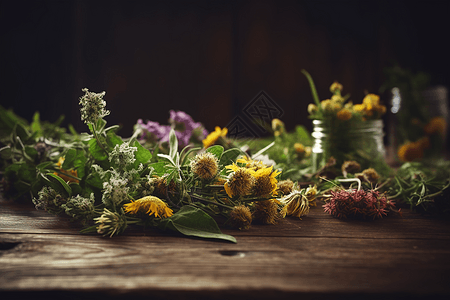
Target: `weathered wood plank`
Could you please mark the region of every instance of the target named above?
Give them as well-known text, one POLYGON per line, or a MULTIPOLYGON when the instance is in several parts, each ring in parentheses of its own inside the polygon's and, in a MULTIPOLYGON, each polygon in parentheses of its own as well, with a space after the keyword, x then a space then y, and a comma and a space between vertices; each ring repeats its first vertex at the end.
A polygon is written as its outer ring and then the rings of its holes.
POLYGON ((342 296, 349 298, 397 298, 446 297, 450 296, 448 273, 450 269, 450 225, 448 221, 423 218, 406 211, 403 218, 391 217, 373 222, 337 220, 327 215, 319 208, 312 209, 311 214, 301 220, 295 219, 286 219, 276 226, 255 225, 248 231, 223 230, 237 237, 238 244, 187 238, 152 231, 131 230, 128 234, 110 239, 95 235, 78 235, 79 227, 63 218, 56 217, 32 208, 2 203, 0 210, 0 294, 13 297, 31 295, 52 296, 71 295, 89 299, 107 295, 112 298, 121 296, 125 298, 150 296, 160 299, 227 299, 238 296, 265 299, 286 297, 323 298, 342 296))

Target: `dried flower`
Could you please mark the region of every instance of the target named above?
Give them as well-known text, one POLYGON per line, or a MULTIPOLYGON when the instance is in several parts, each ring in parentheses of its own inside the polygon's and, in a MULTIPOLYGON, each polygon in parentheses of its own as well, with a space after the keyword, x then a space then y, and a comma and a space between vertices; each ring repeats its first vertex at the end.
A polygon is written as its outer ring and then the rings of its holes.
POLYGON ((252 215, 248 206, 240 205, 236 206, 230 211, 229 216, 228 223, 229 223, 231 227, 236 228, 240 230, 246 230, 249 228, 252 221, 252 215))
POLYGON ((111 237, 116 234, 120 234, 126 229, 127 225, 127 221, 125 215, 110 211, 106 208, 104 208, 103 213, 100 217, 94 218, 94 222, 95 220, 97 225, 98 224, 97 228, 97 232, 105 236, 108 235, 111 237))
POLYGON ((308 214, 310 209, 309 201, 302 191, 298 190, 295 190, 289 194, 281 199, 281 202, 284 204, 286 213, 289 216, 297 217, 300 218, 308 214))
POLYGON ((221 129, 220 127, 216 126, 215 129, 216 130, 212 132, 202 141, 205 149, 209 147, 214 145, 220 137, 225 137, 228 132, 228 129, 226 128, 221 129))
POLYGON ((169 208, 165 202, 158 198, 154 196, 147 196, 142 198, 135 201, 131 201, 131 203, 124 204, 125 212, 133 214, 137 214, 138 212, 142 212, 149 215, 149 216, 153 215, 157 218, 164 218, 169 217, 173 215, 173 211, 169 208))
POLYGON ((91 218, 94 214, 94 206, 95 198, 92 192, 89 198, 78 195, 69 199, 66 203, 60 206, 64 209, 66 214, 74 219, 80 219, 84 222, 91 218))
POLYGON ((342 164, 341 169, 344 177, 346 177, 348 173, 353 174, 357 173, 361 170, 361 166, 358 162, 354 161, 346 161, 342 164))
POLYGON ((288 179, 287 180, 283 180, 278 182, 277 185, 277 191, 281 193, 282 195, 286 195, 292 192, 294 186, 294 182, 292 180, 288 179))
POLYGON ((278 176, 281 172, 273 169, 272 165, 271 167, 267 167, 262 169, 257 170, 253 173, 254 179, 255 177, 255 182, 253 186, 253 194, 258 197, 273 195, 277 194, 276 190, 277 190, 277 182, 276 176, 278 176))
POLYGON ((255 204, 255 209, 252 215, 254 220, 263 224, 276 224, 277 220, 281 217, 278 211, 278 206, 277 201, 273 199, 268 199, 270 200, 256 201, 255 204))
POLYGON ((237 158, 236 162, 241 164, 245 167, 256 171, 257 170, 264 168, 268 167, 267 166, 263 161, 259 160, 254 160, 246 156, 243 157, 238 159, 237 158))
POLYGON ((306 190, 304 194, 307 200, 308 200, 309 206, 316 206, 316 201, 315 203, 317 193, 317 189, 316 185, 312 186, 309 186, 306 190))
POLYGON ((324 211, 338 218, 352 218, 365 219, 370 217, 374 219, 386 216, 389 211, 395 207, 394 202, 388 200, 385 196, 380 194, 378 191, 350 190, 340 190, 336 191, 331 191, 331 195, 326 204, 323 205, 324 211))
POLYGON ((308 107, 307 109, 308 113, 312 115, 313 114, 317 113, 318 109, 317 105, 316 105, 312 103, 311 103, 307 105, 309 106, 308 107))
POLYGON ((80 110, 81 112, 81 120, 85 122, 86 124, 90 123, 95 124, 100 119, 110 114, 110 111, 105 109, 107 103, 103 99, 106 93, 105 92, 97 93, 90 92, 86 87, 81 90, 86 93, 80 99, 79 104, 82 106, 80 110))
MULTIPOLYGON (((370 168, 363 170, 364 171, 360 174, 362 175, 362 179, 370 183, 374 183, 373 184, 377 183, 380 177, 380 176, 375 169, 371 168, 370 168)), ((358 175, 357 177, 359 177, 358 175)))
POLYGON ((33 197, 32 201, 37 209, 41 209, 55 215, 60 214, 63 210, 62 206, 67 200, 56 191, 52 187, 44 186, 38 193, 38 198, 33 197))
POLYGON ((203 180, 211 180, 217 176, 218 170, 218 161, 217 157, 213 154, 208 152, 204 152, 200 154, 197 154, 191 162, 190 165, 193 173, 203 180))
POLYGON ((225 190, 229 197, 238 196, 244 196, 250 194, 250 193, 255 182, 255 178, 253 176, 254 170, 243 167, 240 167, 234 164, 225 167, 234 171, 230 174, 227 181, 224 185, 225 190))

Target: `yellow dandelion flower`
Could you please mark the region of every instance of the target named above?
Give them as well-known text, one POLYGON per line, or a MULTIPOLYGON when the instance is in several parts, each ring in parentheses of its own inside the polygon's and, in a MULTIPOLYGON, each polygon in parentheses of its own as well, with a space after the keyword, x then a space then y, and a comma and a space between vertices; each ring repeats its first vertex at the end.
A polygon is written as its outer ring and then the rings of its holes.
POLYGON ((125 212, 133 214, 137 214, 138 212, 142 212, 149 215, 149 216, 153 215, 158 218, 164 218, 173 216, 173 211, 167 205, 167 204, 160 199, 154 196, 147 196, 130 203, 124 204, 125 212))
POLYGON ((363 112, 365 109, 365 105, 363 104, 355 104, 354 106, 353 104, 353 109, 357 112, 363 112))
POLYGON ((350 110, 346 108, 343 108, 337 112, 337 117, 339 120, 346 121, 350 120, 352 118, 352 114, 350 110))
POLYGON ((410 142, 402 145, 399 149, 397 153, 398 156, 401 161, 406 162, 410 161, 419 160, 423 157, 424 153, 423 149, 419 143, 415 142, 410 142))
POLYGON ((363 104, 367 105, 368 109, 371 110, 373 106, 378 106, 379 104, 380 97, 378 95, 374 94, 367 94, 364 98, 363 100, 363 104))
POLYGON ((253 175, 255 179, 255 182, 253 188, 253 192, 255 196, 259 197, 271 195, 276 195, 277 185, 277 181, 276 177, 282 172, 273 169, 273 165, 269 167, 265 168, 255 171, 253 175))
POLYGON ((340 95, 334 95, 331 97, 331 101, 335 103, 339 103, 337 104, 342 105, 345 101, 344 97, 343 97, 340 95))
POLYGON ((77 177, 77 170, 66 170, 62 169, 62 163, 63 165, 65 158, 61 156, 56 164, 59 168, 59 172, 54 172, 53 174, 58 176, 62 178, 65 182, 70 182, 77 183, 80 181, 71 177, 77 177), (67 176, 63 174, 71 175, 69 176, 67 176))
POLYGON ((284 209, 287 215, 300 218, 308 214, 310 209, 309 202, 305 195, 303 195, 301 191, 297 190, 295 190, 283 198, 282 198, 281 202, 285 205, 284 209))
POLYGON ((213 154, 208 152, 204 152, 195 156, 195 158, 191 161, 190 165, 193 173, 199 177, 204 180, 211 180, 217 175, 219 167, 218 166, 218 161, 217 157, 213 154))
POLYGON ((343 90, 343 85, 336 81, 330 86, 330 90, 332 93, 336 93, 338 90, 339 92, 343 90))
POLYGON ((211 132, 202 142, 205 149, 211 146, 213 146, 220 137, 225 137, 228 132, 228 129, 226 128, 221 129, 219 126, 215 126, 215 131, 211 132))
POLYGON ((228 223, 229 223, 231 227, 236 228, 240 230, 246 230, 249 228, 252 221, 252 215, 250 210, 249 207, 242 205, 238 205, 240 206, 236 206, 230 211, 229 216, 228 223))
POLYGON ((441 135, 444 135, 446 128, 447 125, 445 119, 441 117, 434 117, 425 125, 424 130, 426 134, 431 135, 437 133, 441 135))
POLYGON ((254 160, 248 157, 249 156, 244 156, 244 157, 237 159, 236 162, 239 163, 243 164, 246 168, 250 168, 251 169, 256 170, 267 167, 262 161, 258 160, 254 160))
POLYGON ((240 167, 234 164, 225 167, 234 171, 229 175, 228 180, 224 183, 224 188, 226 192, 229 197, 240 196, 244 196, 250 194, 255 181, 255 179, 253 176, 254 171, 250 169, 244 167, 240 167))
POLYGON ((277 201, 273 199, 268 199, 270 200, 256 201, 255 204, 255 209, 253 213, 253 219, 257 222, 259 222, 263 224, 276 224, 277 220, 281 217, 278 211, 278 206, 277 201))

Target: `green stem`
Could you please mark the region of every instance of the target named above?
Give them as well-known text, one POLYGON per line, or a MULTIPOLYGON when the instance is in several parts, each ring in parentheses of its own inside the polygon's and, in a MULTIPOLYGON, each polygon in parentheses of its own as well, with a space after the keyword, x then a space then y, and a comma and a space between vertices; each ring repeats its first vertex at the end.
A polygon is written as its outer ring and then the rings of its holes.
POLYGON ((311 91, 314 101, 316 104, 319 110, 320 111, 321 111, 321 107, 320 102, 316 88, 313 80, 311 76, 306 70, 302 69, 301 71, 306 77, 308 79, 311 91))
POLYGON ((96 130, 96 125, 92 123, 93 132, 94 136, 97 141, 97 142, 100 147, 105 153, 108 157, 109 155, 108 151, 107 151, 102 143, 99 138, 96 130))

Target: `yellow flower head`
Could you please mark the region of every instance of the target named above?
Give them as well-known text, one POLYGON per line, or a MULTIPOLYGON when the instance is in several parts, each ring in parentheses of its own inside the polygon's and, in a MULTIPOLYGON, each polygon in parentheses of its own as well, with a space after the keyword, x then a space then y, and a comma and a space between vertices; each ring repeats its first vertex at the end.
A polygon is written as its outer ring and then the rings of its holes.
POLYGON ((443 135, 445 133, 447 125, 445 119, 441 117, 434 117, 425 125, 424 130, 426 134, 431 135, 435 133, 437 133, 443 135))
POLYGON ((296 153, 299 154, 304 154, 305 152, 305 146, 303 144, 296 142, 298 143, 294 143, 294 148, 296 153))
POLYGON ((217 157, 213 154, 208 152, 204 152, 195 156, 195 158, 191 161, 190 165, 193 173, 199 177, 204 180, 211 180, 217 175, 218 171, 218 161, 217 157))
POLYGON ((213 146, 220 137, 225 137, 228 132, 228 129, 226 128, 221 129, 220 127, 216 126, 215 129, 216 130, 212 132, 202 141, 205 149, 211 146, 213 146))
POLYGON ((333 101, 329 99, 327 99, 321 101, 321 105, 322 109, 326 112, 335 112, 341 109, 342 108, 342 104, 338 102, 333 101))
POLYGON ((284 209, 285 210, 287 215, 296 217, 300 218, 303 216, 308 214, 310 209, 309 202, 305 195, 303 195, 301 191, 297 190, 295 190, 283 198, 281 201, 285 206, 284 209))
POLYGON ((80 181, 72 177, 77 177, 77 170, 65 170, 61 168, 63 163, 64 163, 65 158, 64 157, 60 157, 56 165, 60 168, 59 172, 54 172, 53 174, 58 176, 62 178, 65 182, 70 182, 77 183, 80 181), (64 175, 65 174, 70 175, 71 177, 64 175))
POLYGON ((173 211, 167 205, 167 204, 160 199, 154 196, 147 196, 130 203, 124 204, 125 212, 133 214, 137 214, 138 212, 142 212, 149 215, 149 216, 153 215, 158 218, 164 218, 173 216, 173 211))
POLYGON ((282 172, 276 171, 278 170, 273 170, 273 166, 269 167, 265 168, 255 171, 253 175, 255 179, 255 183, 253 187, 253 191, 254 195, 258 197, 263 196, 276 195, 277 185, 277 181, 276 177, 282 172))
POLYGON ((402 145, 399 149, 397 154, 400 160, 404 162, 405 162, 423 159, 422 158, 424 154, 424 151, 420 143, 416 142, 410 142, 402 145))
POLYGON ((248 206, 240 205, 236 206, 230 211, 229 216, 228 223, 232 226, 230 227, 236 228, 240 230, 245 230, 249 228, 252 221, 252 215, 248 206))
POLYGON ((285 129, 284 123, 280 120, 276 118, 272 120, 272 130, 275 132, 284 133, 285 129))
POLYGON ((251 169, 256 170, 267 167, 262 161, 258 160, 254 160, 246 156, 243 157, 238 159, 235 162, 243 164, 245 167, 251 169))
POLYGON ((332 93, 336 93, 338 90, 339 92, 343 90, 343 85, 336 81, 330 86, 330 90, 332 93))
POLYGON ((336 104, 342 105, 345 101, 344 97, 343 97, 340 95, 334 95, 331 97, 331 101, 334 103, 338 103, 336 104))
POLYGON ((350 120, 352 117, 352 112, 347 108, 343 108, 337 112, 337 117, 339 120, 346 121, 350 120))
POLYGON ((276 224, 277 220, 281 217, 278 211, 278 206, 277 201, 273 199, 268 199, 270 200, 256 201, 255 204, 255 209, 253 213, 253 218, 254 220, 263 224, 276 224))
POLYGON ((229 197, 238 196, 244 196, 250 194, 256 178, 253 177, 254 170, 243 167, 240 167, 234 164, 225 167, 234 171, 229 175, 227 182, 226 181, 224 185, 225 190, 229 197))
POLYGON ((374 94, 368 94, 364 97, 363 101, 363 105, 364 103, 370 111, 374 106, 378 106, 379 104, 380 97, 378 95, 374 94))

